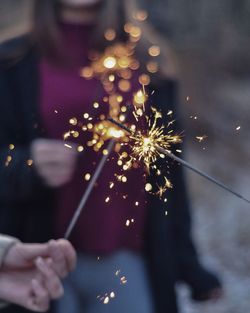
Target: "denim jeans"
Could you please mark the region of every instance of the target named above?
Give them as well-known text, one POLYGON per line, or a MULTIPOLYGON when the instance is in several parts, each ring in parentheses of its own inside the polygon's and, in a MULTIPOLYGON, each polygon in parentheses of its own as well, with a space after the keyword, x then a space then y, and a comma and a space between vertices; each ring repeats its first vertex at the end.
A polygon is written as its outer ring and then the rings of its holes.
POLYGON ((65 282, 65 295, 57 304, 57 313, 153 313, 151 297, 151 293, 143 259, 139 254, 125 250, 113 253, 112 255, 98 258, 81 254, 78 257, 78 265, 76 269, 65 282))

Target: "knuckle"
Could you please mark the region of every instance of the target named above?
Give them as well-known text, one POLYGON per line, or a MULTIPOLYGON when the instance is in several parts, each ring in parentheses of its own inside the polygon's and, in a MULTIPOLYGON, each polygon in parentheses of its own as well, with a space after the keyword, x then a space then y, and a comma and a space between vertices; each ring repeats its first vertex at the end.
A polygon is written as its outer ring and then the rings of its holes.
POLYGON ((48 290, 47 292, 44 288, 44 290, 40 292, 40 294, 38 298, 39 298, 39 303, 45 304, 49 302, 49 295, 48 290))
POLYGON ((64 295, 64 290, 61 286, 60 289, 59 287, 56 294, 56 298, 60 298, 61 297, 64 295))

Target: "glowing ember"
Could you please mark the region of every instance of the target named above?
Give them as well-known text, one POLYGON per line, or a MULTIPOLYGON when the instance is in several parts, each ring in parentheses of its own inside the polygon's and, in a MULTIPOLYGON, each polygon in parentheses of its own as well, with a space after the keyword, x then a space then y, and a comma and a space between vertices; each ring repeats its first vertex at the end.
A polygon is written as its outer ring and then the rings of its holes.
POLYGON ((104 59, 103 64, 105 68, 110 69, 114 68, 116 66, 117 62, 115 58, 113 57, 108 57, 104 59))
POLYGON ((160 147, 169 150, 171 149, 172 144, 176 144, 182 142, 180 135, 172 135, 172 132, 170 131, 165 135, 165 128, 163 125, 158 127, 157 124, 158 119, 161 119, 162 117, 161 113, 154 109, 153 108, 154 116, 152 127, 149 120, 149 129, 145 135, 140 132, 134 133, 136 134, 131 135, 132 142, 131 146, 132 150, 132 155, 137 159, 144 162, 148 170, 149 170, 152 165, 157 161, 158 157, 163 157, 161 153, 159 152, 158 147, 160 147))
POLYGON ((78 152, 82 152, 84 149, 84 147, 80 145, 80 146, 77 147, 77 150, 78 152))
POLYGON ((165 177, 164 176, 165 184, 162 186, 158 186, 159 189, 158 190, 156 194, 161 198, 162 198, 166 191, 169 189, 173 188, 173 186, 171 182, 165 177))
MULTIPOLYGON (((129 138, 129 142, 123 144, 129 146, 131 150, 130 154, 121 153, 118 161, 118 165, 123 167, 124 172, 138 166, 138 162, 141 161, 145 164, 148 174, 150 172, 160 178, 161 182, 153 187, 149 182, 145 186, 145 191, 156 195, 162 198, 166 191, 172 187, 171 183, 158 167, 157 162, 158 158, 165 158, 165 153, 161 152, 162 149, 171 153, 172 145, 182 142, 181 136, 173 134, 173 129, 167 130, 174 122, 173 120, 168 123, 166 127, 161 124, 162 114, 154 108, 152 108, 153 117, 150 117, 144 114, 144 110, 142 110, 143 114, 142 117, 135 113, 134 116, 137 121, 143 117, 145 118, 148 128, 144 134, 142 131, 133 131, 132 128, 128 128, 122 124, 112 119, 109 119, 112 123, 130 134, 129 138)), ((122 175, 115 175, 119 181, 122 181, 122 175)), ((173 112, 169 111, 167 115, 172 116, 173 112)), ((141 95, 145 95, 145 93, 141 91, 141 95)), ((134 204, 138 207, 138 201, 134 204)), ((182 151, 178 148, 179 153, 182 151)))
POLYGON ((141 22, 146 20, 148 16, 148 15, 147 11, 143 10, 139 10, 139 11, 134 12, 133 16, 134 18, 135 19, 141 22))
POLYGON ((141 90, 139 90, 134 96, 134 101, 136 104, 140 104, 142 105, 144 104, 146 100, 146 96, 144 92, 141 90))
POLYGON ((72 146, 68 144, 64 144, 64 146, 70 149, 72 149, 72 146))
MULTIPOLYGON (((80 75, 86 79, 90 79, 94 77, 99 78, 102 83, 105 90, 109 92, 112 90, 112 83, 119 77, 127 80, 131 78, 131 71, 139 69, 139 62, 133 57, 134 53, 134 45, 129 42, 127 43, 116 43, 106 48, 103 54, 99 55, 95 58, 94 58, 89 66, 82 69, 80 75), (111 86, 111 89, 108 88, 111 86)), ((128 83, 126 86, 123 84, 122 88, 128 89, 128 83)))
POLYGON ((109 302, 109 297, 107 295, 104 299, 103 303, 106 304, 110 303, 109 302))
POLYGON ((120 280, 122 284, 126 284, 127 282, 127 280, 125 276, 122 276, 120 279, 120 280))
POLYGON ((196 136, 196 139, 200 142, 204 141, 207 137, 208 136, 204 135, 202 136, 196 136))
POLYGON ((109 41, 111 41, 115 39, 116 35, 116 34, 115 30, 111 29, 107 29, 104 34, 105 39, 109 41))
POLYGON ((105 200, 106 203, 110 202, 110 197, 107 197, 105 200))
POLYGON ((77 126, 77 119, 75 118, 71 118, 69 121, 70 124, 75 126, 76 124, 77 126))
POLYGON ((34 162, 32 161, 34 160, 31 159, 27 160, 27 164, 28 166, 32 166, 34 162))
POLYGON ((152 190, 152 185, 148 183, 145 185, 145 190, 148 192, 152 190))
POLYGON ((84 177, 86 181, 89 181, 91 177, 91 176, 88 172, 87 175, 86 173, 84 177))
POLYGON ((153 57, 159 56, 160 54, 160 48, 161 47, 157 46, 153 45, 155 46, 151 46, 148 51, 149 55, 153 57))
POLYGON ((109 187, 111 190, 114 186, 114 183, 112 182, 110 182, 109 187))

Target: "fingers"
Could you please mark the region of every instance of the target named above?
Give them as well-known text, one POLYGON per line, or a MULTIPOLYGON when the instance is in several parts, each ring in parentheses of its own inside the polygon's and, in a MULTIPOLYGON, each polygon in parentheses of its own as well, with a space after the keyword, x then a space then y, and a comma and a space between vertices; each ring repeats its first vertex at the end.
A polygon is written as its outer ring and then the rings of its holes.
POLYGON ((54 152, 47 155, 42 154, 37 156, 35 160, 35 164, 38 168, 42 168, 44 167, 48 168, 52 170, 52 169, 56 170, 61 169, 65 166, 68 168, 71 168, 75 163, 76 159, 74 154, 72 155, 65 155, 63 152, 57 151, 54 152))
POLYGON ((31 147, 32 155, 38 163, 43 162, 41 163, 46 163, 50 162, 55 163, 62 161, 60 162, 66 162, 71 160, 75 158, 76 153, 75 144, 71 143, 70 142, 70 146, 73 148, 72 149, 65 147, 65 145, 63 141, 56 140, 38 139, 37 140, 33 142, 31 147))
POLYGON ((60 246, 60 247, 64 254, 66 260, 68 271, 73 271, 76 266, 77 257, 75 249, 73 247, 69 241, 64 239, 63 239, 56 240, 60 246))
MULTIPOLYGON (((65 143, 63 140, 59 140, 49 139, 39 138, 41 139, 36 139, 36 140, 32 142, 32 147, 40 153, 49 153, 56 150, 61 149, 61 151, 64 151, 69 153, 73 153, 74 151, 75 150, 65 147, 65 143)), ((74 148, 77 146, 74 143, 70 142, 68 142, 71 147, 74 148)))
POLYGON ((33 311, 38 312, 45 312, 49 309, 49 305, 50 301, 48 291, 45 289, 40 281, 36 279, 32 279, 31 283, 31 287, 33 296, 30 298, 29 299, 27 303, 27 308, 33 311))
POLYGON ((69 242, 69 241, 62 239, 56 241, 52 239, 49 243, 49 246, 50 256, 53 261, 53 268, 58 274, 61 278, 63 278, 71 271, 75 268, 76 264, 76 253, 73 247, 69 242))
POLYGON ((56 241, 52 239, 49 243, 39 244, 30 244, 16 243, 8 252, 5 258, 5 262, 8 266, 8 268, 13 268, 18 269, 32 267, 35 259, 39 257, 46 258, 51 258, 53 261, 52 267, 58 275, 59 277, 63 278, 71 271, 75 268, 76 262, 76 253, 74 249, 70 243, 67 240, 61 239, 56 241))
POLYGON ((45 286, 47 292, 49 297, 52 299, 56 299, 62 296, 64 292, 63 287, 58 275, 56 273, 52 268, 51 266, 51 262, 50 261, 46 261, 39 257, 36 261, 36 265, 42 276, 43 285, 45 286))
POLYGON ((37 275, 35 279, 32 279, 31 284, 31 291, 32 295, 27 302, 27 308, 36 312, 44 312, 48 310, 51 299, 56 299, 62 296, 64 292, 62 284, 60 279, 58 275, 52 267, 52 263, 53 263, 52 259, 45 259, 38 257, 35 262, 37 268, 40 274, 37 275))
POLYGON ((73 175, 75 168, 75 164, 68 164, 65 163, 61 164, 43 164, 37 165, 37 171, 42 178, 44 179, 46 184, 51 187, 59 187, 70 181, 73 175))
POLYGON ((50 240, 49 243, 50 258, 52 259, 53 263, 53 268, 58 275, 62 278, 63 278, 68 274, 68 270, 65 256, 63 251, 60 247, 56 240, 50 240))
POLYGON ((34 265, 33 264, 34 259, 38 257, 38 256, 45 257, 49 256, 49 246, 46 242, 46 244, 26 244, 18 242, 10 248, 5 258, 5 262, 7 267, 10 269, 14 268, 17 269, 26 268, 34 265))
POLYGON ((56 165, 52 164, 54 165, 48 165, 42 166, 38 168, 38 173, 39 173, 41 177, 43 177, 47 185, 53 187, 58 187, 68 182, 69 182, 73 175, 74 171, 74 165, 70 166, 66 165, 67 164, 56 165))
POLYGON ((43 243, 45 244, 20 244, 20 251, 22 254, 26 259, 27 260, 32 260, 36 258, 38 256, 42 257, 46 257, 49 256, 49 244, 47 243, 43 243))
POLYGON ((73 174, 75 167, 77 152, 73 143, 69 143, 71 147, 72 145, 72 149, 65 147, 64 142, 57 140, 38 139, 33 142, 31 148, 32 156, 36 168, 41 177, 43 177, 48 186, 54 187, 58 187, 68 182, 71 178, 73 174))

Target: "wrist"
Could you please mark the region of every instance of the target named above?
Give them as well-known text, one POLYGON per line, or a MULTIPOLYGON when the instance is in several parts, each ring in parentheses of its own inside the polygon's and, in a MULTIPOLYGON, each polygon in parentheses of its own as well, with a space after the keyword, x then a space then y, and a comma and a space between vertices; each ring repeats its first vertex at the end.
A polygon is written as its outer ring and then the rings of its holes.
POLYGON ((0 235, 0 270, 4 265, 5 267, 5 260, 6 256, 11 248, 19 241, 16 238, 4 235, 0 235))
POLYGON ((11 301, 10 296, 11 295, 9 283, 8 275, 5 271, 1 271, 0 274, 0 308, 3 308, 1 307, 6 305, 5 301, 6 302, 10 302, 11 301))

